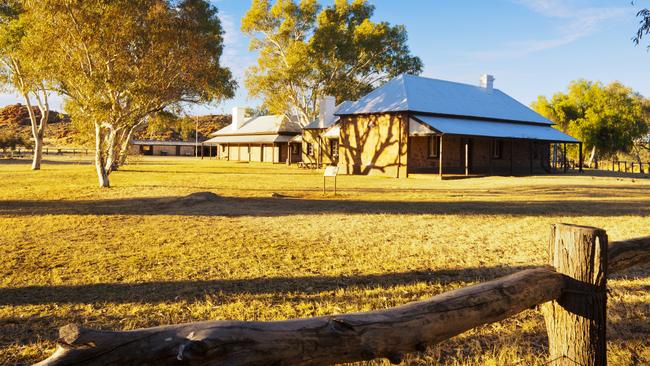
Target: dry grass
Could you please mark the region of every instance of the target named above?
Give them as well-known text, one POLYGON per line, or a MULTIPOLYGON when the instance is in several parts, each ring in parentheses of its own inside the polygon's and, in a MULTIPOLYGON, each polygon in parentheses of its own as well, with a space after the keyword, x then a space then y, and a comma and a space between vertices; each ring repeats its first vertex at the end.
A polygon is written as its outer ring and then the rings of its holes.
MULTIPOLYGON (((58 327, 71 322, 105 329, 126 329, 208 319, 272 320, 386 308, 545 263, 549 224, 566 222, 604 227, 612 240, 650 235, 650 181, 585 176, 497 177, 439 181, 428 175, 408 179, 344 176, 339 178, 340 196, 322 196, 322 175, 281 165, 243 164, 204 160, 142 158, 111 176, 114 189, 98 190, 92 166, 63 160, 44 165, 43 172, 31 172, 27 164, 0 164, 0 364, 28 364, 47 356, 53 349, 58 327), (196 203, 178 198, 203 190, 217 193, 216 199, 196 203), (288 197, 270 197, 274 191, 288 197)), ((420 354, 409 355, 404 364, 489 365, 542 364, 546 361, 546 335, 539 312, 531 310, 505 321, 475 329, 420 354)), ((650 365, 650 268, 627 271, 610 281, 609 322, 609 359, 611 365, 650 365)))

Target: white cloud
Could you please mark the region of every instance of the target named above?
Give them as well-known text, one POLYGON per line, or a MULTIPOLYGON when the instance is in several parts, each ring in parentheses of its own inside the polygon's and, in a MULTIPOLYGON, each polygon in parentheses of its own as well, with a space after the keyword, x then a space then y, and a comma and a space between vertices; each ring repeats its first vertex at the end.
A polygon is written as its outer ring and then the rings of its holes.
POLYGON ((534 39, 525 41, 511 42, 498 50, 479 52, 474 53, 475 57, 481 60, 522 57, 534 53, 570 44, 597 32, 605 22, 623 17, 630 10, 622 7, 592 7, 579 4, 575 1, 567 0, 514 0, 514 2, 526 7, 532 11, 557 22, 556 31, 558 36, 547 39, 534 39))

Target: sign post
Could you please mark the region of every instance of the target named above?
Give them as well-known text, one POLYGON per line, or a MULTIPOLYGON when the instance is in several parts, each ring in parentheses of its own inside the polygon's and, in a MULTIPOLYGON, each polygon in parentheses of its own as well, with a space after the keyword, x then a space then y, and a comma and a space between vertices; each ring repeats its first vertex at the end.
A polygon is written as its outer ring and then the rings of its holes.
POLYGON ((336 166, 331 165, 326 167, 324 172, 323 179, 323 194, 327 193, 326 192, 326 178, 329 177, 333 177, 334 179, 334 195, 336 195, 336 182, 339 168, 336 166))

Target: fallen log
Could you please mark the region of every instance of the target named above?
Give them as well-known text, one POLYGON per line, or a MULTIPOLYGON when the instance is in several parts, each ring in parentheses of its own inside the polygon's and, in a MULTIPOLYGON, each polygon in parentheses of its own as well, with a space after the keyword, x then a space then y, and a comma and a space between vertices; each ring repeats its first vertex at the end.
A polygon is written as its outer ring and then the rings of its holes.
POLYGON ((41 366, 88 365, 320 365, 368 360, 384 357, 397 364, 405 353, 425 350, 428 345, 436 344, 477 326, 497 322, 527 309, 560 297, 566 282, 564 276, 548 268, 538 268, 519 272, 503 278, 437 295, 427 300, 378 311, 273 322, 211 321, 174 325, 126 331, 98 331, 71 325, 61 328, 58 349, 51 357, 37 364, 41 366))
POLYGON ((639 265, 650 263, 650 236, 611 243, 608 249, 608 270, 609 274, 617 272, 639 265))

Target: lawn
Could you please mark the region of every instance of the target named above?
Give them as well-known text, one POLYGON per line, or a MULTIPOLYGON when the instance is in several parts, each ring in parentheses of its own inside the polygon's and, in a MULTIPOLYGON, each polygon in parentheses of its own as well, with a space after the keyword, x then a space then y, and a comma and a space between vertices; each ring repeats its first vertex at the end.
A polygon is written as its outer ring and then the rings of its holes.
MULTIPOLYGON (((546 244, 552 223, 565 222, 606 228, 611 240, 650 235, 650 179, 597 177, 590 175, 473 178, 441 181, 426 174, 405 179, 352 176, 338 177, 339 195, 322 195, 322 174, 283 165, 251 164, 184 158, 138 158, 111 176, 112 189, 97 189, 93 166, 64 159, 46 162, 40 172, 30 171, 28 163, 0 162, 0 365, 29 364, 48 356, 54 350, 58 327, 71 322, 102 329, 126 329, 211 319, 270 320, 379 309, 402 304, 546 263, 546 244), (184 198, 191 193, 208 191, 217 195, 207 200, 184 198)), ((501 322, 481 327, 429 349, 426 353, 408 355, 404 363, 416 365, 489 365, 544 364, 546 360, 546 336, 541 314, 533 309, 501 322)), ((650 365, 650 267, 628 270, 609 280, 608 357, 611 365, 650 365)))

